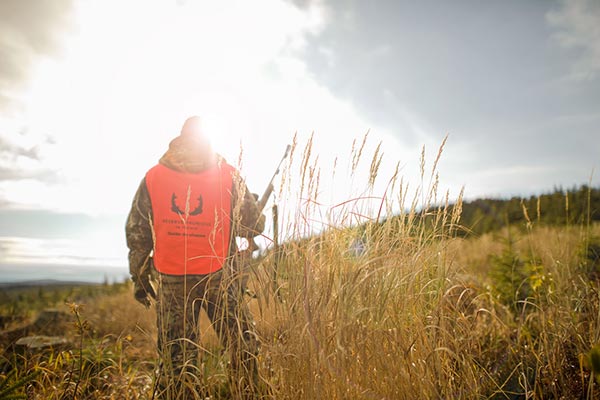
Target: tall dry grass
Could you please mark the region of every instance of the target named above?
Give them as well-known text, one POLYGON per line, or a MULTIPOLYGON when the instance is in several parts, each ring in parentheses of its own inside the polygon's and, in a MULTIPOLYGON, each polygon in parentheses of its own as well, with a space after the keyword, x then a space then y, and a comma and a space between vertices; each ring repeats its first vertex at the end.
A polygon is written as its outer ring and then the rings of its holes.
MULTIPOLYGON (((594 383, 586 358, 598 339, 598 284, 582 272, 581 247, 599 232, 597 227, 537 227, 532 221, 525 229, 462 240, 453 235, 460 226, 460 197, 450 200, 447 194, 440 195, 436 168, 443 146, 427 172, 424 152, 421 159, 421 186, 413 191, 394 173, 384 194, 375 195, 370 189, 377 178, 381 157, 379 146, 371 160, 364 198, 330 207, 341 211, 320 235, 310 235, 306 224, 322 221, 323 211, 318 199, 320 171, 313 159, 310 141, 301 154, 301 191, 296 201, 301 217, 282 222, 293 235, 278 254, 269 254, 260 267, 265 271, 278 269, 281 303, 270 297, 269 272, 257 280, 262 289, 259 323, 264 340, 265 374, 274 387, 277 399, 325 398, 329 399, 368 398, 386 399, 445 398, 594 398, 594 383), (507 268, 506 275, 514 275, 520 280, 508 290, 508 301, 503 302, 490 269, 507 268), (514 271, 497 261, 508 251, 525 265, 514 271), (522 297, 517 296, 523 286, 528 289, 522 297), (357 214, 363 222, 355 224, 357 214), (457 205, 450 212, 449 203, 457 205)), ((358 167, 364 143, 353 148, 352 173, 358 167)), ((299 185, 290 178, 288 186, 299 185)))
MULTIPOLYGON (((593 348, 600 341, 598 281, 594 263, 584 250, 600 235, 599 226, 543 227, 535 222, 476 238, 459 238, 455 234, 460 227, 461 193, 455 200, 440 191, 437 167, 444 143, 430 165, 423 152, 420 165, 421 183, 412 189, 398 171, 380 171, 383 150, 378 145, 370 159, 365 156, 367 136, 353 144, 348 170, 353 184, 365 187, 342 201, 329 204, 323 201, 321 187, 325 174, 339 178, 337 160, 333 170, 321 169, 310 139, 303 149, 295 142, 278 194, 283 217, 279 224, 285 240, 275 251, 273 246, 251 265, 250 290, 257 296, 244 298, 252 312, 262 345, 258 357, 262 389, 259 397, 281 399, 515 399, 598 398, 593 348), (384 179, 383 192, 377 192, 377 183, 384 179)), ((78 331, 87 338, 86 350, 96 352, 97 375, 80 376, 90 391, 79 394, 66 391, 66 374, 78 355, 72 350, 36 364, 44 373, 29 390, 32 398, 95 398, 150 399, 158 361, 153 348, 157 333, 153 313, 144 311, 128 294, 97 301, 80 312, 92 328, 78 331), (58 364, 57 357, 69 359, 58 364)), ((212 398, 227 398, 227 352, 219 344, 205 316, 201 319, 203 359, 196 382, 212 398)))

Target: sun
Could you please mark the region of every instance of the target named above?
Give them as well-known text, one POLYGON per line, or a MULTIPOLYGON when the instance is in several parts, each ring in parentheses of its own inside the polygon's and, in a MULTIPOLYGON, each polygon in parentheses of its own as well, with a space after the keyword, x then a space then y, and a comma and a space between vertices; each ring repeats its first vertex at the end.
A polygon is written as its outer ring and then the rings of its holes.
POLYGON ((202 119, 202 129, 204 134, 208 139, 214 151, 221 153, 226 149, 226 140, 229 131, 228 122, 225 117, 225 116, 219 113, 211 112, 207 112, 200 116, 202 119))
POLYGON ((203 133, 209 140, 213 149, 230 161, 236 160, 240 152, 240 147, 245 142, 251 141, 256 123, 253 117, 253 105, 238 92, 230 88, 213 88, 205 90, 189 99, 184 107, 187 113, 185 118, 196 115, 201 119, 203 133))

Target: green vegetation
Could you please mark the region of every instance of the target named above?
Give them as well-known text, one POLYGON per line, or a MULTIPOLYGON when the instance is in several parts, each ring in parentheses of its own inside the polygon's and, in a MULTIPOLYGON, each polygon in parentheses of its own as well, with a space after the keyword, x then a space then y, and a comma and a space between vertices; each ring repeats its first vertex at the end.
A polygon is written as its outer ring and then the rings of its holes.
POLYGON ((527 198, 515 197, 508 199, 479 199, 472 201, 466 201, 461 204, 461 224, 467 228, 466 233, 472 233, 477 235, 498 230, 507 226, 519 227, 524 230, 529 219, 538 225, 553 226, 561 226, 578 225, 600 221, 600 189, 584 185, 568 190, 556 189, 551 193, 527 198))
MULTIPOLYGON (((302 188, 297 205, 302 217, 281 221, 294 238, 252 264, 251 290, 257 297, 248 299, 262 344, 259 359, 264 399, 600 399, 600 240, 596 189, 582 188, 572 193, 545 199, 511 200, 497 205, 500 223, 479 231, 483 218, 458 199, 453 206, 437 207, 435 164, 431 172, 432 184, 410 200, 401 181, 396 183, 399 204, 414 204, 406 213, 378 217, 379 209, 362 208, 360 202, 346 203, 344 212, 318 236, 309 236, 311 222, 320 220, 317 197, 319 176, 308 145, 299 157, 300 173, 288 172, 287 176, 300 176, 300 182, 291 181, 282 186, 280 196, 291 188, 302 188), (357 215, 362 216, 361 224, 355 224, 357 215)), ((4 342, 0 383, 5 382, 13 395, 35 399, 152 399, 157 364, 155 315, 133 301, 130 285, 88 297, 82 294, 68 310, 73 321, 64 331, 71 344, 70 348, 40 353, 17 353, 4 342)), ((212 399, 227 398, 226 360, 204 315, 200 321, 203 353, 194 381, 212 399)), ((377 152, 368 166, 370 175, 366 198, 370 196, 379 163, 377 152)), ((354 150, 353 172, 360 164, 361 145, 354 150)))

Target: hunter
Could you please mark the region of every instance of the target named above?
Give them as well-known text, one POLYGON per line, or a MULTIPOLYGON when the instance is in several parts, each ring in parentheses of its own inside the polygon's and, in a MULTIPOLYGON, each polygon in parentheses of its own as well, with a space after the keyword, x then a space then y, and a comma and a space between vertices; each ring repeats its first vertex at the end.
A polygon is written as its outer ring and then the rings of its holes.
POLYGON ((236 237, 254 238, 264 230, 265 218, 258 209, 255 197, 247 188, 238 171, 213 150, 203 131, 200 117, 191 117, 185 121, 180 134, 170 142, 169 148, 156 165, 147 172, 136 192, 126 224, 126 237, 129 250, 129 263, 135 299, 146 307, 150 306, 152 297, 156 303, 158 335, 157 343, 160 360, 157 390, 160 398, 179 399, 203 398, 203 394, 200 339, 198 322, 201 309, 205 310, 223 346, 229 354, 231 393, 236 398, 250 398, 255 392, 258 381, 257 356, 259 344, 255 334, 249 311, 242 297, 236 274, 240 269, 236 237), (157 288, 155 293, 151 278, 157 288))

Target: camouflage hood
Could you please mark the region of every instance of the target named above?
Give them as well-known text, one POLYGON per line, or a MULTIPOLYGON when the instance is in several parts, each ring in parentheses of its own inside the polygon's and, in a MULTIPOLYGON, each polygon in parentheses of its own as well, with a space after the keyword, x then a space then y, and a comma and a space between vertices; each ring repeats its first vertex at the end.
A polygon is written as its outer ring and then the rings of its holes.
POLYGON ((198 141, 189 136, 178 136, 169 143, 169 148, 159 161, 159 163, 171 169, 182 172, 191 173, 196 173, 207 169, 215 165, 219 162, 225 161, 221 156, 213 152, 204 142, 198 141))

